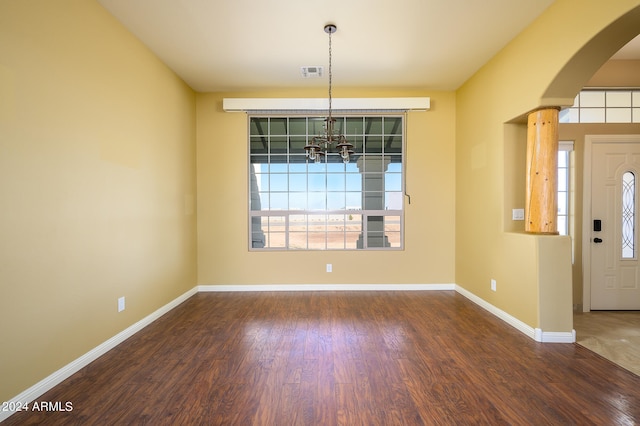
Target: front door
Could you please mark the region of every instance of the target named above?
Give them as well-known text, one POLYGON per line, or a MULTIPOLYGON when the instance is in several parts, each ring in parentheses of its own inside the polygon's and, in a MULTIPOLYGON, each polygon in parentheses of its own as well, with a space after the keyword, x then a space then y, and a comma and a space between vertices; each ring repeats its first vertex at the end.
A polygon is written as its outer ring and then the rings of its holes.
POLYGON ((640 248, 638 238, 638 210, 640 195, 640 137, 637 142, 611 143, 592 143, 591 184, 591 248, 591 310, 640 310, 640 248))

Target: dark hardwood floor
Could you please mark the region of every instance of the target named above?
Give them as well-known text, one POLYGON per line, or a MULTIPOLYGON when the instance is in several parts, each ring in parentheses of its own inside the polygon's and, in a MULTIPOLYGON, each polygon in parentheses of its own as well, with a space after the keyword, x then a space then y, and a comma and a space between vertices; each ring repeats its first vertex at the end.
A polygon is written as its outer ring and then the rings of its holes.
POLYGON ((453 291, 425 292, 339 292, 199 293, 35 401, 72 403, 72 412, 19 412, 5 421, 6 425, 44 424, 111 425, 147 424, 152 425, 447 425, 485 424, 490 425, 623 425, 640 424, 640 377, 576 344, 539 344, 453 291))

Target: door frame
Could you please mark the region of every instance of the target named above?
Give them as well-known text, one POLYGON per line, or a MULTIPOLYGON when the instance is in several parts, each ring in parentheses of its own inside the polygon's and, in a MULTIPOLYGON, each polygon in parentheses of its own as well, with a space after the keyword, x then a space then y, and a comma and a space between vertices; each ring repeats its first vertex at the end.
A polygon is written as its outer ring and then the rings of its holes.
POLYGON ((583 289, 583 312, 591 312, 591 254, 592 214, 591 208, 592 192, 592 178, 591 174, 592 170, 592 148, 593 144, 615 143, 636 143, 640 144, 640 134, 608 135, 603 134, 601 135, 585 135, 584 147, 583 182, 582 234, 582 255, 583 289))

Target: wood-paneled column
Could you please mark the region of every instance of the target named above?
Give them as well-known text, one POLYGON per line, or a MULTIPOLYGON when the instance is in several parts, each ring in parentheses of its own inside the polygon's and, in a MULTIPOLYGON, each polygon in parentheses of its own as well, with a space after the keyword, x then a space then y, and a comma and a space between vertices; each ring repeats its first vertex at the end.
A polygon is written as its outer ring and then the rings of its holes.
POLYGON ((543 234, 557 234, 557 169, 558 147, 558 120, 559 108, 550 107, 531 112, 528 117, 526 179, 525 230, 530 233, 543 234))

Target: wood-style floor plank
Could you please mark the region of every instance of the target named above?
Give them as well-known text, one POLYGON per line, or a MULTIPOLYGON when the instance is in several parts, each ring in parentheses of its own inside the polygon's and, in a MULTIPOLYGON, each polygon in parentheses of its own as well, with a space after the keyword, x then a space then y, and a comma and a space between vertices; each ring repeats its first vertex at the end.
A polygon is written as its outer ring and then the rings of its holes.
POLYGON ((255 425, 450 425, 470 424, 493 425, 640 424, 640 377, 575 344, 538 344, 453 291, 430 292, 329 292, 199 293, 36 400, 73 403, 73 412, 20 412, 7 419, 6 425, 44 424, 255 425))

